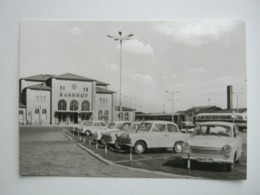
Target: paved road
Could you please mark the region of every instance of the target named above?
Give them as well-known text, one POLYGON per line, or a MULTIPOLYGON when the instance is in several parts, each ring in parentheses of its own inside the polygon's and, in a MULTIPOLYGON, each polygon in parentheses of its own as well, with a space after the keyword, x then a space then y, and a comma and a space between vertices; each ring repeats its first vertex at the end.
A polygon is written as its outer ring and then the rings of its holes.
POLYGON ((105 164, 89 154, 84 150, 81 149, 74 143, 62 134, 62 128, 58 127, 46 127, 20 126, 20 175, 25 176, 78 176, 101 177, 120 177, 143 178, 162 178, 160 177, 178 178, 178 176, 172 175, 163 175, 159 173, 139 171, 117 166, 105 164))

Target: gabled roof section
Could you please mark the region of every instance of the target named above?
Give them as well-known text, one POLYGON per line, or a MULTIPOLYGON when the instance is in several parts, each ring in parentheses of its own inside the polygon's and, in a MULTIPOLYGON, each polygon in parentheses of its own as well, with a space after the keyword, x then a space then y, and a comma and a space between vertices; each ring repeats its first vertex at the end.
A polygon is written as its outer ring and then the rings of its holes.
POLYGON ((98 81, 96 81, 96 85, 105 86, 109 85, 109 84, 104 82, 98 81))
POLYGON ((19 102, 19 108, 26 108, 26 107, 23 103, 19 102))
POLYGON ((41 74, 28 77, 22 78, 20 78, 29 81, 39 81, 41 82, 46 81, 51 78, 59 79, 63 80, 67 80, 84 81, 96 81, 96 85, 105 86, 109 85, 109 84, 104 82, 98 81, 94 79, 78 75, 70 73, 66 73, 66 74, 57 75, 41 74))
POLYGON ((36 84, 38 85, 34 85, 32 86, 26 87, 26 89, 30 89, 43 90, 50 90, 51 91, 52 90, 51 87, 47 86, 43 84, 36 84))
POLYGON ((216 106, 200 106, 196 107, 193 107, 183 112, 186 113, 196 113, 194 114, 209 112, 214 112, 219 110, 223 110, 222 109, 216 106))
POLYGON ((53 77, 57 79, 70 80, 86 81, 96 81, 95 79, 84 77, 82 76, 69 73, 64 74, 53 77))
POLYGON ((40 82, 45 81, 51 78, 52 77, 56 76, 55 75, 43 74, 38 74, 40 75, 29 76, 31 77, 20 78, 28 81, 42 81, 40 82))
POLYGON ((105 94, 116 93, 113 91, 109 90, 98 87, 96 87, 96 93, 107 93, 105 94))
MULTIPOLYGON (((136 110, 132 108, 124 107, 122 106, 122 111, 134 111, 136 110)), ((119 106, 115 106, 115 110, 118 111, 120 110, 120 107, 119 106)))

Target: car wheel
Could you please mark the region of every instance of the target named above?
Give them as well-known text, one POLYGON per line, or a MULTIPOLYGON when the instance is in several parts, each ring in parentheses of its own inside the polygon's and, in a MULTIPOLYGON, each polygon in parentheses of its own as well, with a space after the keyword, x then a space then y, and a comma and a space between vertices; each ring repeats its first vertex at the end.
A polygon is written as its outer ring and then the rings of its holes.
POLYGON ((144 142, 143 141, 139 141, 137 142, 136 142, 134 146, 134 150, 136 154, 141 154, 145 152, 146 148, 146 146, 144 142))
POLYGON ((182 142, 176 142, 174 145, 174 150, 177 154, 178 153, 182 152, 182 142))
POLYGON ((104 138, 101 137, 100 142, 102 145, 106 145, 106 141, 105 143, 104 138))
POLYGON ((121 148, 117 141, 115 143, 115 148, 117 149, 121 149, 121 148))
POLYGON ((88 130, 85 132, 86 136, 90 136, 91 134, 89 130, 88 130))

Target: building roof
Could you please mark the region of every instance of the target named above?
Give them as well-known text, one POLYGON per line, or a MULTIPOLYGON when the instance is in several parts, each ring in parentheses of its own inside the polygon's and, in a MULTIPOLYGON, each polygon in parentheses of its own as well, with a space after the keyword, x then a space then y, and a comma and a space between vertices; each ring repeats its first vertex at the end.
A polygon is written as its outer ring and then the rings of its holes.
POLYGON ((40 75, 36 75, 23 78, 22 79, 29 81, 45 81, 55 76, 56 75, 42 74, 38 74, 40 75))
POLYGON ((96 93, 107 93, 105 94, 110 93, 116 93, 114 91, 108 90, 103 88, 97 87, 96 88, 96 93))
MULTIPOLYGON (((122 111, 135 111, 135 109, 122 106, 122 111)), ((119 106, 116 106, 115 109, 117 111, 119 111, 119 106)))
POLYGON ((77 75, 70 73, 65 73, 67 74, 57 75, 41 74, 28 77, 22 78, 22 79, 30 81, 46 81, 51 78, 66 80, 70 80, 83 81, 96 81, 96 84, 99 85, 104 85, 106 86, 110 84, 104 82, 98 81, 94 79, 78 75, 77 75))
POLYGON ((214 111, 214 113, 231 113, 235 111, 235 112, 242 113, 247 112, 247 108, 240 108, 238 109, 228 109, 222 110, 214 111))
POLYGON ((35 85, 31 86, 25 88, 30 89, 44 90, 52 90, 51 87, 47 86, 43 84, 36 84, 38 85, 35 85))
POLYGON ((19 108, 26 108, 26 107, 23 103, 19 102, 19 108))
POLYGON ((196 114, 206 112, 214 112, 219 110, 223 110, 219 107, 215 106, 196 106, 198 107, 193 107, 183 112, 186 113, 192 113, 196 114))

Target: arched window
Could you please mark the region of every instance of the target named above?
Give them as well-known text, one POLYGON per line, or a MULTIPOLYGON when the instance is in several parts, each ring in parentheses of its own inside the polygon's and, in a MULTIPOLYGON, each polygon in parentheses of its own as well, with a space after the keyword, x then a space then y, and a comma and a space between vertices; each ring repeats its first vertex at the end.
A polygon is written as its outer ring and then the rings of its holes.
POLYGON ((104 115, 104 120, 107 121, 108 121, 108 117, 109 113, 108 110, 105 110, 104 115))
POLYGON ((47 111, 48 110, 44 109, 42 111, 42 116, 41 116, 43 120, 47 120, 47 111))
POLYGON ((58 110, 66 110, 67 108, 66 101, 64 100, 60 100, 58 103, 58 110))
POLYGON ((78 110, 78 102, 76 100, 72 100, 70 103, 70 110, 73 111, 78 110))
POLYGON ((81 110, 84 111, 89 111, 90 109, 90 105, 88 101, 83 101, 82 103, 81 110))
POLYGON ((35 114, 39 114, 39 109, 35 109, 35 114))
POLYGON ((129 113, 127 111, 125 114, 125 120, 129 120, 129 113))
POLYGON ((103 113, 100 109, 98 112, 98 120, 102 120, 103 118, 103 114, 102 116, 103 113))

